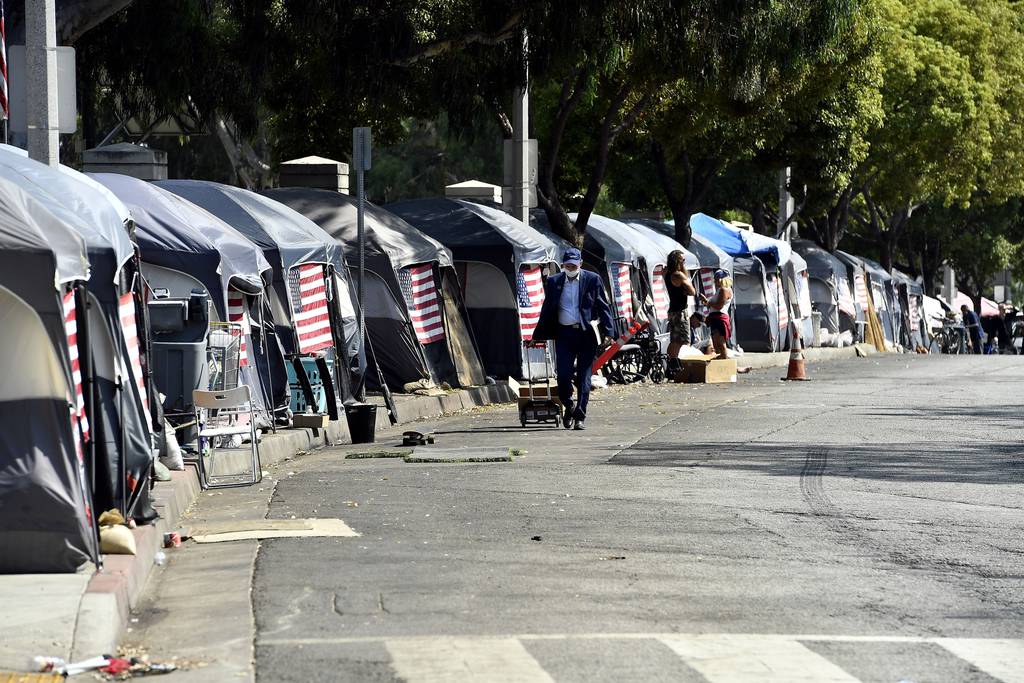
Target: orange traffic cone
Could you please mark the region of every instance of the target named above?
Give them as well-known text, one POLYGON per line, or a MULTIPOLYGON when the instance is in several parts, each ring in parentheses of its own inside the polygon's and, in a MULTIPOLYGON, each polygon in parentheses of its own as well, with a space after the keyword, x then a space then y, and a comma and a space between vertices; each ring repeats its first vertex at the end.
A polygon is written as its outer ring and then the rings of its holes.
POLYGON ((791 346, 792 348, 787 375, 783 380, 786 381, 810 381, 805 372, 805 365, 801 342, 795 325, 792 321, 790 324, 793 330, 793 334, 791 346))

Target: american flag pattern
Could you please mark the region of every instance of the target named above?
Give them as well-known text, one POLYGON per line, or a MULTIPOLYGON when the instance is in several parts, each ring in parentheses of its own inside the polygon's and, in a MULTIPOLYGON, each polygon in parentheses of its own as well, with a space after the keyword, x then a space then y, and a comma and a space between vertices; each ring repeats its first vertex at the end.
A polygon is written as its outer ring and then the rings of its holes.
POLYGON ((428 264, 421 264, 404 268, 402 282, 410 312, 410 316, 418 341, 425 345, 445 338, 443 317, 440 298, 435 282, 432 265, 428 264))
POLYGON ((625 319, 626 323, 631 323, 633 318, 633 308, 630 272, 630 263, 611 263, 610 270, 613 294, 616 307, 617 317, 625 319))
POLYGON ((909 309, 911 332, 917 332, 920 330, 920 324, 917 299, 913 294, 908 297, 909 305, 909 309))
POLYGON ((63 305, 64 323, 74 387, 74 397, 72 413, 74 419, 73 422, 77 422, 81 435, 81 442, 88 442, 90 438, 90 428, 85 410, 82 375, 81 371, 77 335, 76 307, 73 292, 67 292, 63 298, 63 305))
POLYGON ((5 14, 3 1, 0 0, 0 119, 5 120, 9 120, 8 79, 8 74, 6 44, 5 14))
POLYGON ((659 319, 668 319, 669 302, 664 272, 664 266, 659 265, 654 268, 652 287, 653 291, 653 298, 656 316, 659 319))
MULTIPOLYGON (((228 322, 241 325, 241 330, 239 344, 239 367, 244 367, 248 366, 247 344, 249 322, 246 308, 244 295, 240 292, 232 290, 228 292, 228 322)), ((240 334, 233 330, 232 335, 240 334)))
POLYGON ((148 396, 143 375, 141 361, 141 349, 139 341, 134 297, 132 293, 127 293, 119 298, 119 316, 122 327, 122 332, 127 346, 130 370, 142 404, 147 426, 152 426, 148 396))
POLYGON ((293 305, 293 316, 299 351, 303 353, 316 353, 332 346, 334 342, 331 327, 323 265, 318 264, 304 264, 290 269, 289 276, 293 305))
POLYGON ((714 295, 715 291, 714 269, 706 268, 701 268, 700 273, 701 285, 703 293, 709 298, 714 295))
POLYGON ((868 294, 863 275, 857 272, 854 276, 854 288, 858 303, 861 309, 866 312, 868 309, 868 294))
POLYGON ((838 279, 836 283, 838 291, 838 305, 841 312, 845 313, 852 318, 856 316, 855 303, 849 287, 849 283, 844 279, 838 279))
POLYGON ((531 340, 539 320, 544 298, 544 287, 541 266, 533 265, 523 265, 517 274, 516 283, 517 299, 522 340, 527 341, 531 340))

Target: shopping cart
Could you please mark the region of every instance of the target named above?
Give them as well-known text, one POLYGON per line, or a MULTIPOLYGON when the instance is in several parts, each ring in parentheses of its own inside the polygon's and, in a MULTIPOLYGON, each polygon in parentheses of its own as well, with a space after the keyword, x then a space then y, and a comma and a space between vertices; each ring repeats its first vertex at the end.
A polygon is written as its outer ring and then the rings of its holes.
POLYGON ((552 385, 552 364, 549 343, 541 341, 524 341, 526 349, 526 385, 520 385, 518 399, 519 413, 521 425, 525 427, 529 423, 543 424, 550 423, 557 428, 560 424, 562 407, 557 397, 556 385, 552 385), (544 379, 535 378, 530 349, 542 349, 544 358, 544 379))

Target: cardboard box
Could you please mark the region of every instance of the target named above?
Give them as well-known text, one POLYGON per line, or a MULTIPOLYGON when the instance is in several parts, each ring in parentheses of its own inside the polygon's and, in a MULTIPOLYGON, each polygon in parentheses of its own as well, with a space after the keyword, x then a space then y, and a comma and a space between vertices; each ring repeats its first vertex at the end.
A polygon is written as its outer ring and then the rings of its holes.
POLYGON ((737 363, 735 359, 716 359, 714 353, 702 356, 696 356, 682 359, 683 375, 682 381, 689 383, 737 383, 737 363))
POLYGON ((558 402, 557 381, 554 379, 540 380, 533 383, 531 392, 531 384, 521 384, 511 377, 507 380, 509 386, 517 397, 522 400, 528 400, 532 399, 541 400, 551 399, 558 402))

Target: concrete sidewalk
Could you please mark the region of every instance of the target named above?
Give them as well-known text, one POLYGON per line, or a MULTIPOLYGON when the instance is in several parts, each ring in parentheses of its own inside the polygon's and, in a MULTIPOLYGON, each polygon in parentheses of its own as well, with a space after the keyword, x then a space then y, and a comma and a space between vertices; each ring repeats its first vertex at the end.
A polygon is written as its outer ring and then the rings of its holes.
MULTIPOLYGON (((0 670, 24 670, 35 655, 58 656, 70 662, 115 652, 128 624, 131 610, 137 605, 155 565, 155 558, 161 548, 164 533, 178 528, 182 515, 201 493, 194 467, 171 473, 171 482, 157 482, 152 491, 153 504, 160 516, 156 523, 134 529, 137 555, 104 555, 104 568, 98 571, 91 565, 75 574, 13 575, 0 576, 0 604, 4 613, 0 624, 0 670)), ((432 396, 395 395, 399 423, 404 424, 491 404, 511 401, 513 396, 506 385, 489 385, 432 396)), ((302 453, 349 442, 347 427, 340 420, 321 430, 303 428, 282 430, 264 436, 260 445, 261 463, 269 467, 302 453)), ((380 408, 377 413, 377 429, 391 427, 386 411, 380 408)))

